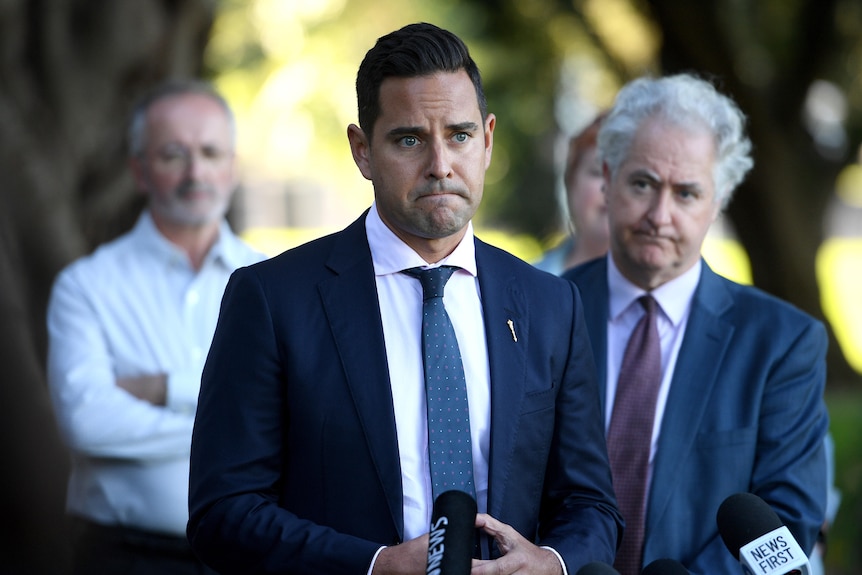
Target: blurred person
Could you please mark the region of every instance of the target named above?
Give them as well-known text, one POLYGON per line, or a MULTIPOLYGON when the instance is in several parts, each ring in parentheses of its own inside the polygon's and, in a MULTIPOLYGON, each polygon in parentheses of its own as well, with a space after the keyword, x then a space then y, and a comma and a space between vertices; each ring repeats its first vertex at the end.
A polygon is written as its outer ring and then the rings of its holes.
POLYGON ((382 36, 362 60, 356 82, 360 124, 347 127, 350 149, 361 174, 373 183, 374 201, 348 228, 232 274, 203 377, 191 455, 189 540, 197 553, 220 573, 425 573, 432 511, 437 493, 464 490, 477 501, 477 541, 472 573, 573 573, 590 561, 612 562, 621 528, 611 487, 593 363, 576 288, 474 237, 471 220, 482 198, 485 172, 491 160, 495 115, 488 113, 479 71, 463 42, 450 32, 422 22, 382 36), (458 472, 438 471, 440 464, 458 468, 458 472))
POLYGON ((147 206, 131 231, 67 266, 55 280, 48 308, 49 351, 48 380, 58 424, 73 456, 66 503, 73 532, 75 574, 159 573, 194 574, 210 572, 194 556, 185 537, 190 444, 202 369, 216 324, 223 291, 232 270, 264 259, 235 236, 224 218, 235 187, 235 129, 233 115, 226 101, 205 82, 177 80, 158 86, 135 106, 129 128, 130 166, 137 188, 147 197, 147 206))
POLYGON ((824 402, 826 333, 822 324, 791 305, 750 286, 739 285, 715 274, 700 256, 705 235, 753 164, 742 111, 708 82, 686 74, 656 79, 640 78, 625 85, 600 130, 597 142, 604 165, 610 234, 610 253, 563 274, 579 287, 598 368, 615 492, 627 526, 615 565, 622 575, 634 575, 655 559, 666 557, 678 560, 692 573, 734 573, 741 569, 717 531, 716 511, 728 495, 751 491, 770 504, 807 554, 811 552, 826 509, 826 470, 824 442, 829 420, 824 402), (643 352, 633 358, 634 341, 643 352))
POLYGON ((596 147, 596 140, 599 128, 606 112, 603 112, 584 128, 569 139, 567 158, 564 171, 565 200, 563 209, 569 234, 560 244, 545 253, 535 266, 545 271, 558 275, 580 263, 590 260, 605 254, 608 249, 608 236, 607 211, 602 187, 604 183, 601 160, 596 147))

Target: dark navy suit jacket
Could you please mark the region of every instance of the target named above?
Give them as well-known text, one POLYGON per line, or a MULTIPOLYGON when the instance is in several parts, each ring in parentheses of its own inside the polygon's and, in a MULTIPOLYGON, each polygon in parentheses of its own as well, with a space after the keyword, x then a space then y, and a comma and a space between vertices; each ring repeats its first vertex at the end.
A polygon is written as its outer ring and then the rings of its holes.
MULTIPOLYGON (((234 273, 226 289, 218 325, 203 376, 191 454, 189 539, 196 553, 222 573, 338 573, 364 575, 378 546, 398 544, 403 538, 401 475, 389 375, 370 251, 362 217, 346 229, 234 273)), ((613 561, 621 526, 611 485, 592 355, 576 286, 537 269, 476 239, 476 255, 490 366, 491 400, 488 512, 535 542, 555 548, 566 561, 570 574, 589 561, 613 561), (518 334, 515 342, 506 321, 512 319, 518 334)))
MULTIPOLYGON (((824 401, 826 334, 822 324, 788 304, 750 286, 742 286, 717 275, 703 262, 702 273, 691 304, 691 312, 673 375, 659 437, 647 507, 644 566, 661 557, 679 560, 692 573, 739 573, 740 566, 724 545, 717 530, 716 513, 724 499, 737 492, 753 492, 770 504, 809 555, 826 510, 826 469, 823 439, 829 423, 824 401)), ((606 256, 567 271, 563 277, 574 281, 580 289, 597 364, 601 401, 604 407, 607 370, 608 285, 606 256)))

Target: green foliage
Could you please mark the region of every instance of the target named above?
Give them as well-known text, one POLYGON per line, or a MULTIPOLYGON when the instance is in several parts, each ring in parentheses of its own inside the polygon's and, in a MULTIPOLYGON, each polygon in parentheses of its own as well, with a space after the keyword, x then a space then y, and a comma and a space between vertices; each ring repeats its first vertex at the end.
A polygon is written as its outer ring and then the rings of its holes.
POLYGON ((859 544, 862 539, 862 427, 859 422, 862 411, 862 394, 855 392, 827 394, 827 404, 829 408, 831 423, 830 427, 835 446, 835 483, 841 494, 841 501, 835 521, 827 537, 826 567, 831 573, 842 574, 858 573, 862 560, 862 549, 859 544))
MULTIPOLYGON (((497 227, 532 236, 545 245, 559 236, 561 219, 558 214, 559 165, 564 154, 560 144, 573 128, 571 118, 560 118, 559 90, 561 66, 572 53, 602 57, 593 34, 570 3, 557 0, 442 1, 430 3, 415 0, 388 4, 385 10, 371 0, 334 0, 312 3, 289 3, 276 0, 222 0, 206 55, 207 70, 237 110, 240 124, 240 156, 250 175, 286 181, 282 188, 311 181, 328 193, 339 196, 342 204, 358 210, 369 200, 367 183, 357 178, 345 137, 346 125, 356 121, 354 82, 357 65, 378 36, 413 21, 429 21, 453 30, 466 41, 482 71, 490 110, 497 115, 494 155, 486 180, 485 198, 476 221, 487 227, 497 227)), ((567 104, 584 122, 596 107, 607 105, 616 83, 592 73, 590 83, 576 85, 567 104)))

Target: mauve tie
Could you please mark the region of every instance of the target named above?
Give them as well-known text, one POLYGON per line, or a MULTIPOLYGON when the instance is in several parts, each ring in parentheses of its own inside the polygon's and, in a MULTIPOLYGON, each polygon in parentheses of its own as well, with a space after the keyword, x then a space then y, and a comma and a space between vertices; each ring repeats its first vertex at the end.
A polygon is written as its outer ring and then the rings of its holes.
POLYGON ((639 575, 641 571, 645 526, 645 510, 646 484, 657 393, 662 379, 661 362, 661 350, 656 321, 658 304, 651 296, 645 295, 638 299, 646 311, 633 330, 626 348, 620 372, 607 441, 614 486, 620 510, 626 523, 624 534, 614 565, 621 575, 639 575))

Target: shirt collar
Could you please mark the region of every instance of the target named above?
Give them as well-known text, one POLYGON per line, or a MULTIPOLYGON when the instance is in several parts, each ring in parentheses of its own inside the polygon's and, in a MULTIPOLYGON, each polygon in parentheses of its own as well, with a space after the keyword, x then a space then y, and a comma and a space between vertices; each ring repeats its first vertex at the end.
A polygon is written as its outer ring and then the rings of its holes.
MULTIPOLYGON (((149 210, 145 209, 139 217, 131 233, 143 244, 147 246, 157 254, 169 260, 189 262, 185 252, 162 235, 156 226, 149 210)), ((223 219, 220 223, 218 237, 206 256, 204 266, 211 262, 219 264, 227 268, 232 269, 245 265, 246 261, 243 257, 240 241, 232 232, 227 222, 223 219)))
POLYGON ((430 265, 409 246, 396 236, 381 219, 374 202, 371 206, 366 219, 365 225, 373 262, 375 274, 379 276, 401 272, 402 270, 414 267, 435 267, 439 265, 450 265, 458 267, 477 277, 477 267, 475 259, 475 246, 472 222, 468 222, 466 233, 453 252, 441 261, 430 265))
POLYGON ((684 317, 686 311, 690 304, 699 281, 702 267, 702 260, 698 259, 695 265, 678 277, 663 284, 649 293, 627 280, 615 265, 612 255, 608 253, 606 257, 608 262, 609 310, 611 321, 615 320, 633 304, 640 297, 648 293, 654 297, 665 315, 674 326, 678 326, 684 317))

